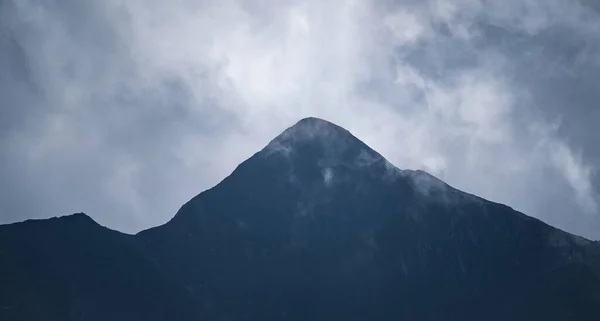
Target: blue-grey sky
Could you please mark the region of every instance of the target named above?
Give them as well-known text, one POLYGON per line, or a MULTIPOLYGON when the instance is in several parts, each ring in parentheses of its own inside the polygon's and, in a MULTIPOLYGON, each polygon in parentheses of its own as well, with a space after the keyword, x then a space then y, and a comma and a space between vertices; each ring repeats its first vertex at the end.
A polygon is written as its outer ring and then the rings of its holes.
POLYGON ((424 169, 456 187, 515 208, 570 232, 600 240, 600 175, 600 105, 600 7, 595 0, 418 0, 300 0, 278 1, 256 0, 1 0, 0 11, 0 223, 48 217, 84 211, 105 226, 131 233, 167 221, 185 201, 215 184, 284 129, 305 116, 323 117, 348 129, 400 168, 424 169))

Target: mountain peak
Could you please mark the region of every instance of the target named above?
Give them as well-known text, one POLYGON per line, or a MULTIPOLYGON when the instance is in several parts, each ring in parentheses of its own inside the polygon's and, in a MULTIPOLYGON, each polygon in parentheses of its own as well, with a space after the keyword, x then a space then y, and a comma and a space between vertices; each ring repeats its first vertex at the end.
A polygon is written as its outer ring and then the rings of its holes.
POLYGON ((52 218, 54 219, 66 221, 77 222, 85 222, 97 224, 90 216, 82 212, 78 212, 80 213, 74 213, 69 215, 65 215, 52 218))
POLYGON ((318 140, 331 143, 343 138, 353 138, 358 141, 358 139, 345 129, 335 124, 323 119, 312 117, 308 117, 302 119, 292 126, 287 129, 273 140, 272 143, 289 143, 293 141, 297 141, 318 140))
POLYGON ((267 145, 263 151, 268 155, 277 154, 282 154, 289 158, 293 156, 302 158, 306 161, 316 162, 322 166, 341 164, 361 166, 369 166, 375 164, 389 164, 383 157, 360 140, 347 130, 329 121, 313 117, 308 117, 302 119, 295 124, 284 131, 267 145))
POLYGON ((76 213, 58 216, 53 217, 46 219, 41 219, 27 220, 33 222, 42 222, 46 221, 63 224, 63 223, 72 224, 90 224, 98 225, 92 218, 83 212, 78 212, 80 213, 76 213))
POLYGON ((29 219, 21 222, 17 222, 9 224, 3 225, 4 227, 13 226, 34 226, 50 224, 88 224, 99 225, 91 217, 84 213, 80 212, 81 213, 76 213, 48 218, 40 219, 29 219))
POLYGON ((340 127, 333 123, 324 119, 316 117, 307 117, 300 119, 296 124, 296 126, 321 124, 322 125, 340 127))

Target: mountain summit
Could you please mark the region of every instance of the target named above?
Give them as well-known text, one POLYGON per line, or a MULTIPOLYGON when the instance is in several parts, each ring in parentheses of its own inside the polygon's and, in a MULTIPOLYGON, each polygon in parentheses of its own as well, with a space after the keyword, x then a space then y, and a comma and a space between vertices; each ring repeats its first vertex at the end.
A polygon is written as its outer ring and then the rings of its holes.
POLYGON ((334 167, 346 171, 368 172, 385 180, 400 178, 411 179, 416 188, 423 192, 442 191, 451 192, 451 188, 440 180, 425 172, 418 170, 401 170, 395 167, 382 156, 357 138, 344 128, 322 119, 311 117, 301 120, 270 142, 261 153, 267 155, 278 154, 294 164, 289 166, 300 167, 306 167, 311 166, 318 169, 329 183, 336 178, 334 167))
MULTIPOLYGON (((57 243, 64 264, 74 265, 102 253, 95 265, 82 265, 99 277, 118 276, 109 289, 117 291, 119 285, 132 291, 143 291, 129 310, 106 298, 110 293, 98 291, 102 284, 86 283, 90 289, 68 286, 80 281, 65 279, 65 298, 51 303, 63 311, 78 311, 73 320, 91 320, 95 310, 75 299, 85 290, 98 296, 96 300, 107 303, 99 310, 116 309, 135 315, 140 303, 164 306, 163 313, 152 313, 154 320, 392 320, 564 320, 593 321, 600 315, 600 269, 598 244, 571 235, 509 208, 456 190, 425 172, 398 169, 346 130, 329 122, 315 118, 306 118, 286 130, 263 149, 241 164, 222 182, 185 203, 169 223, 129 237, 95 226, 97 243, 57 243), (125 281, 130 270, 146 270, 140 287, 131 289, 125 281), (173 301, 157 295, 152 303, 152 289, 157 289, 155 281, 165 294, 175 293, 186 298, 173 301), (178 314, 167 315, 177 302, 189 308, 177 308, 178 314), (102 261, 123 265, 123 269, 114 270, 102 261), (125 257, 145 258, 131 261, 125 257), (132 252, 124 257, 123 249, 132 252)), ((37 254, 46 244, 37 238, 23 246, 21 240, 35 237, 30 231, 15 233, 17 225, 0 228, 0 253, 17 253, 44 266, 37 254)), ((25 310, 33 305, 42 311, 49 303, 29 292, 22 294, 16 285, 10 289, 20 295, 9 304, 25 310)), ((51 293, 45 280, 54 276, 53 271, 34 270, 40 282, 34 285, 51 293)), ((15 262, 11 270, 0 270, 9 278, 21 265, 15 262)), ((0 289, 0 298, 11 297, 7 290, 0 289)), ((112 313, 111 320, 128 320, 112 313)))
POLYGON ((321 174, 327 176, 326 180, 330 181, 334 177, 333 168, 343 168, 347 170, 353 169, 357 171, 376 168, 380 170, 394 168, 384 158, 346 130, 330 122, 316 118, 305 118, 286 130, 267 145, 260 154, 264 157, 278 157, 286 160, 292 171, 297 168, 307 169, 311 167, 322 172, 321 174))

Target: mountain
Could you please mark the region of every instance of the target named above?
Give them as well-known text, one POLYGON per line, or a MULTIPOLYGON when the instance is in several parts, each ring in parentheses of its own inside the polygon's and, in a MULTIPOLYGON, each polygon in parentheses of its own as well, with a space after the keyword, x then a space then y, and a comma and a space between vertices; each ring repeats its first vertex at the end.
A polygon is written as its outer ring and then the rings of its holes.
POLYGON ((345 129, 323 120, 307 117, 282 133, 217 185, 185 203, 170 222, 132 236, 104 229, 83 215, 62 219, 17 223, 0 229, 0 280, 9 287, 0 287, 0 320, 261 320, 493 320, 600 320, 600 244, 566 233, 505 206, 459 191, 423 171, 399 170, 345 129))
POLYGON ((134 237, 101 227, 84 213, 45 220, 32 220, 15 224, 0 226, 0 320, 87 320, 91 321, 122 320, 201 320, 187 290, 174 282, 172 277, 140 247, 134 237))

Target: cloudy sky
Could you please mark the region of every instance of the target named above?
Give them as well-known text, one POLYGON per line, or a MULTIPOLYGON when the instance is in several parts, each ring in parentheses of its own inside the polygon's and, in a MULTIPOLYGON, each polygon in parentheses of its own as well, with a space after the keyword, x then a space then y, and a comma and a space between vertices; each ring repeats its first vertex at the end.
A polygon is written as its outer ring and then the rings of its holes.
POLYGON ((171 0, 0 0, 0 223, 85 212, 102 224, 128 233, 166 222, 186 200, 215 184, 284 129, 305 116, 323 117, 348 129, 400 168, 424 169, 456 187, 515 208, 568 231, 600 240, 600 7, 595 0, 332 0, 171 0))

